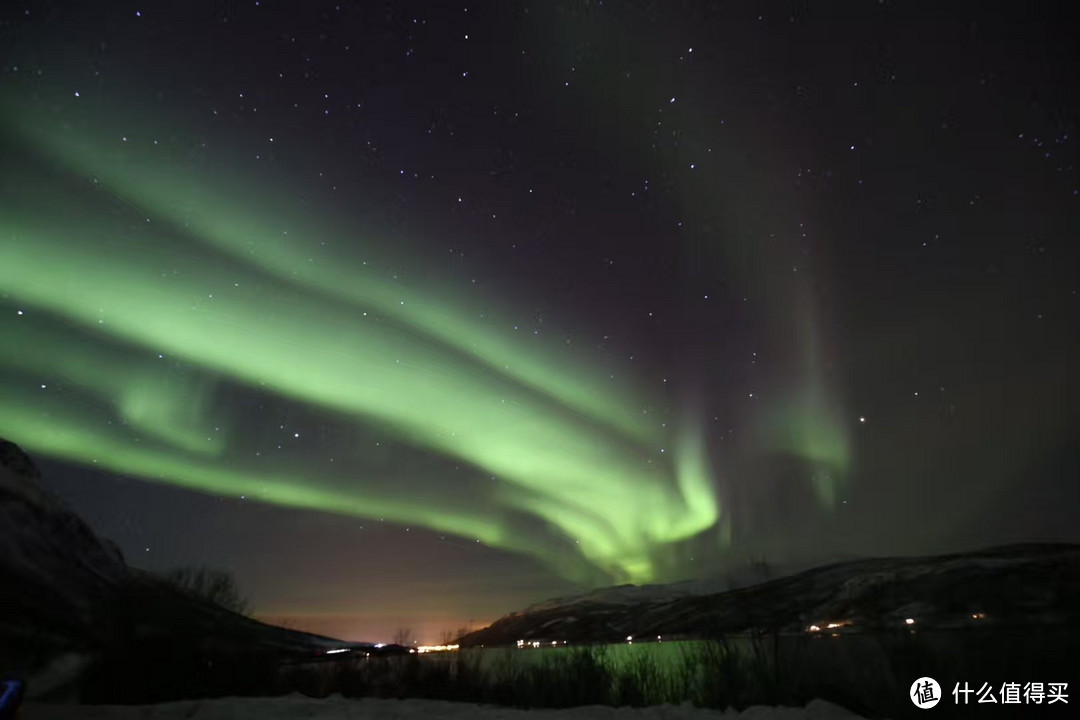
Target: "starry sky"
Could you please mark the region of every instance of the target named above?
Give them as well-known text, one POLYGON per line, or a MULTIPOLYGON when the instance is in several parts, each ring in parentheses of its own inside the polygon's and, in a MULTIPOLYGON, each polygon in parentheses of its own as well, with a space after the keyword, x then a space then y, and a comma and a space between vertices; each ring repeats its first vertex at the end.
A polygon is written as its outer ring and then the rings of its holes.
POLYGON ((47 484, 139 567, 156 570, 201 563, 233 572, 259 617, 346 639, 384 641, 401 626, 427 641, 549 597, 606 585, 720 577, 762 560, 779 569, 846 557, 955 551, 1021 541, 1080 541, 1077 385, 1080 197, 1074 39, 1077 29, 1061 4, 866 2, 291 2, 9 3, 0 14, 0 427, 42 465, 47 484))

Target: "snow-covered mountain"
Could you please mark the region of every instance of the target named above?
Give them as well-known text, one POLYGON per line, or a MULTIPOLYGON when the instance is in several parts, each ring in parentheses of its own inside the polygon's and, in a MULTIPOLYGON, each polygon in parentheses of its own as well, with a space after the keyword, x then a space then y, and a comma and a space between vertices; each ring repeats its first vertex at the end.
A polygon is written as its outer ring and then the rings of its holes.
MULTIPOLYGON (((110 599, 128 579, 128 570, 115 547, 97 537, 89 527, 39 484, 40 474, 28 456, 12 443, 0 440, 0 608, 0 634, 4 655, 10 654, 22 659, 93 641, 102 629, 100 619, 110 599)), ((15 658, 0 658, 10 665, 15 658)))
MULTIPOLYGON (((268 625, 229 611, 182 590, 155 575, 127 566, 116 546, 98 536, 58 498, 41 488, 40 475, 30 458, 17 445, 0 439, 0 672, 36 677, 30 688, 39 692, 57 686, 57 692, 79 695, 88 675, 97 679, 90 683, 101 697, 108 697, 110 681, 146 686, 148 701, 164 681, 152 674, 157 671, 171 683, 213 682, 211 670, 224 667, 267 668, 279 661, 316 654, 345 645, 341 641, 268 625)), ((163 695, 177 695, 178 687, 163 688, 163 695)))
POLYGON ((911 628, 917 629, 1068 623, 1080 622, 1080 546, 1031 544, 931 557, 873 558, 836 563, 735 590, 710 593, 708 583, 665 586, 619 586, 571 598, 555 599, 506 616, 460 640, 463 645, 496 645, 527 641, 618 642, 628 637, 649 638, 703 637, 747 633, 848 632, 911 628))
POLYGON ((685 580, 673 583, 640 585, 627 584, 595 589, 582 594, 549 599, 529 606, 525 612, 533 612, 577 605, 606 604, 615 605, 628 605, 675 600, 681 598, 708 595, 755 585, 775 577, 789 575, 809 568, 810 564, 783 566, 747 561, 742 564, 730 568, 721 575, 703 578, 685 580))

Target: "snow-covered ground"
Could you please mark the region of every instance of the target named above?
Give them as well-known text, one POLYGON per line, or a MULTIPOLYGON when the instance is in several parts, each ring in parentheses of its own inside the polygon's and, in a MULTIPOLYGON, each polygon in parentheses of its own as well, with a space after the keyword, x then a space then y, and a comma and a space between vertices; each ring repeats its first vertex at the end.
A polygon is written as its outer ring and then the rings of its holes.
POLYGON ((435 718, 449 720, 705 720, 715 718, 746 720, 855 720, 860 717, 828 702, 816 699, 803 708, 752 707, 740 712, 697 709, 690 706, 659 706, 644 708, 617 708, 593 706, 564 709, 523 710, 503 707, 429 700, 347 699, 336 696, 324 699, 315 699, 295 694, 279 698, 228 698, 194 701, 184 701, 141 706, 100 706, 28 704, 22 710, 21 720, 141 720, 145 719, 162 720, 292 720, 296 718, 313 718, 320 720, 427 720, 435 718))

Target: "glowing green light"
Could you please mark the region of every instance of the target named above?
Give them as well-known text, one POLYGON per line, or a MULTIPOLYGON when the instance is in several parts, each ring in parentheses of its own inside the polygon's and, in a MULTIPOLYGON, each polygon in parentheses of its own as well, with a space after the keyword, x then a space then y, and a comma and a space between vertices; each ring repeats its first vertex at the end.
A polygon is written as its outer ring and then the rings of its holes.
POLYGON ((24 141, 76 174, 68 180, 48 170, 25 171, 18 192, 0 207, 0 291, 34 312, 81 327, 77 333, 24 316, 3 320, 8 343, 0 361, 23 375, 42 373, 60 377, 99 401, 131 428, 105 432, 94 414, 61 402, 54 395, 11 389, 0 411, 0 432, 36 451, 205 492, 250 496, 267 502, 423 525, 538 557, 569 575, 579 576, 582 560, 620 580, 647 581, 655 577, 654 551, 716 525, 721 515, 699 426, 687 421, 671 439, 673 459, 655 456, 662 437, 631 410, 647 403, 631 384, 612 383, 589 368, 599 362, 515 339, 509 329, 478 321, 469 302, 451 291, 436 295, 393 283, 348 254, 315 260, 319 226, 299 212, 268 222, 258 200, 210 176, 194 176, 135 152, 110 157, 110 140, 60 128, 22 108, 14 113, 24 141), (360 471, 343 489, 311 473, 266 473, 238 464, 229 452, 229 432, 240 432, 217 391, 228 383, 336 413, 344 427, 376 427, 400 443, 462 462, 500 479, 485 495, 454 503, 452 478, 424 478, 402 493, 360 471), (507 519, 520 513, 538 520, 544 531, 533 531, 507 519), (120 211, 106 205, 101 186, 130 206, 120 211), (159 354, 182 365, 176 373, 153 365, 159 354), (142 222, 148 213, 173 222, 142 222), (282 239, 283 224, 297 241, 282 239))

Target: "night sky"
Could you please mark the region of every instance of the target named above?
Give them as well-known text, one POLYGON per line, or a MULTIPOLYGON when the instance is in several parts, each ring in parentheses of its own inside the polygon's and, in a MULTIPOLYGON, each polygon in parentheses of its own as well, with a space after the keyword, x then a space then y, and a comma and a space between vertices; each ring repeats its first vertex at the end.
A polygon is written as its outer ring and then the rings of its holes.
POLYGON ((48 485, 139 567, 156 570, 201 563, 233 572, 260 617, 347 639, 382 640, 407 625, 424 641, 546 598, 604 585, 722 576, 757 560, 781 568, 856 556, 947 552, 1021 541, 1080 541, 1080 394, 1069 367, 1080 367, 1080 176, 1076 28, 1064 3, 902 2, 320 2, 9 2, 0 13, 0 432, 36 457, 48 485))

